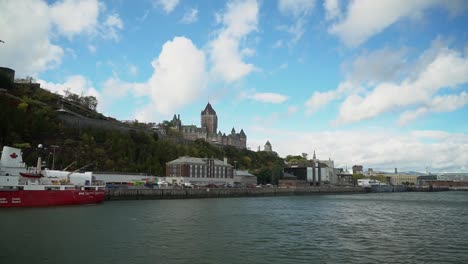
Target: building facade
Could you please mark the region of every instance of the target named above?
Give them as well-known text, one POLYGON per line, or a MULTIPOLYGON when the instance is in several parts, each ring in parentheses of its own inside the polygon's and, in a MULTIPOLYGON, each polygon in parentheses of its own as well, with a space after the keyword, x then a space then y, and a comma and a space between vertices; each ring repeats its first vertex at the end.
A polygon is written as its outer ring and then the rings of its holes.
POLYGON ((174 116, 171 122, 173 126, 172 128, 182 133, 184 139, 193 140, 199 139, 203 139, 208 142, 212 144, 220 145, 224 146, 228 145, 233 146, 240 149, 245 149, 247 144, 247 137, 243 129, 238 133, 236 133, 236 129, 232 128, 231 133, 227 135, 219 130, 217 133, 218 125, 218 118, 216 112, 213 108, 209 102, 201 114, 201 127, 197 127, 196 125, 183 125, 179 115, 174 115, 174 116))
POLYGON ((166 181, 171 184, 181 184, 190 183, 194 185, 199 185, 203 186, 209 184, 223 185, 228 184, 233 185, 233 167, 227 163, 227 159, 221 161, 217 159, 209 158, 181 157, 166 164, 166 181))
POLYGON ((233 186, 236 187, 244 188, 246 187, 253 186, 257 185, 257 178, 255 175, 248 173, 250 172, 239 170, 235 170, 234 173, 233 182, 233 186))

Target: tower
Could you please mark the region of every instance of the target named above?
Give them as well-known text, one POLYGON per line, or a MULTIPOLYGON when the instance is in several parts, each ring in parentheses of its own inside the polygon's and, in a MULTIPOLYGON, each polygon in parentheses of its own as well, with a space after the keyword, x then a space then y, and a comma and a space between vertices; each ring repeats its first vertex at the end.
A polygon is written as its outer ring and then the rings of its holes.
POLYGON ((247 137, 244 131, 243 130, 242 128, 239 135, 240 143, 240 147, 245 149, 246 147, 247 137))
POLYGON ((271 143, 267 140, 267 141, 264 147, 264 151, 271 152, 272 152, 272 147, 271 143))
POLYGON ((215 111, 212 107, 209 101, 205 108, 201 113, 201 126, 202 128, 206 128, 208 135, 217 133, 217 128, 218 122, 217 115, 215 111))

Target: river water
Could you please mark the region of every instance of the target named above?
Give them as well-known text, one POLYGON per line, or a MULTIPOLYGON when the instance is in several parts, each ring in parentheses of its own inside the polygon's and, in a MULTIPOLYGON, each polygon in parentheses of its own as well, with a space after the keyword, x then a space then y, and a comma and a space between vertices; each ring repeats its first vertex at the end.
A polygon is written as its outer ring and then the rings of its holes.
POLYGON ((100 205, 36 208, 0 209, 0 263, 30 264, 47 263, 270 263, 468 263, 468 192, 439 192, 435 193, 390 193, 275 197, 173 200, 123 201, 106 202, 100 205))

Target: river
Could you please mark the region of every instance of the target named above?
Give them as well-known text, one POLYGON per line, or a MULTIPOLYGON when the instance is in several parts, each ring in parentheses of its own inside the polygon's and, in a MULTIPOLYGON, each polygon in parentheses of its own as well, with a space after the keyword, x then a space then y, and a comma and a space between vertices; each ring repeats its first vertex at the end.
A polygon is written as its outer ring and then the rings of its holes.
POLYGON ((0 263, 30 264, 51 263, 222 263, 441 263, 468 263, 468 192, 438 192, 434 193, 386 193, 242 198, 170 200, 122 201, 106 202, 98 205, 57 207, 51 208, 0 209, 0 263))

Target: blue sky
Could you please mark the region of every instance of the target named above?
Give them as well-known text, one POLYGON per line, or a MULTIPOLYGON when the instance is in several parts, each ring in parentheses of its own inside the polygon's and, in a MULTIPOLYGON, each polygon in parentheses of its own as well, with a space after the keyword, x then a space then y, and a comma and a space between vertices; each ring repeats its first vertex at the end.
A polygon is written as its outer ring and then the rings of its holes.
POLYGON ((464 1, 369 0, 353 1, 327 0, 223 1, 146 0, 136 1, 114 0, 13 1, 3 0, 0 12, 0 38, 6 42, 0 45, 0 65, 15 69, 17 76, 33 76, 47 89, 60 94, 67 89, 79 94, 96 96, 99 100, 98 111, 121 120, 137 119, 146 122, 160 122, 180 113, 183 124, 200 124, 200 112, 209 100, 217 112, 220 131, 228 133, 234 126, 238 132, 242 127, 247 134, 249 148, 255 150, 269 140, 280 156, 316 152, 320 159, 334 158, 336 166, 360 164, 367 168, 430 171, 468 171, 468 30, 468 3, 464 1))

